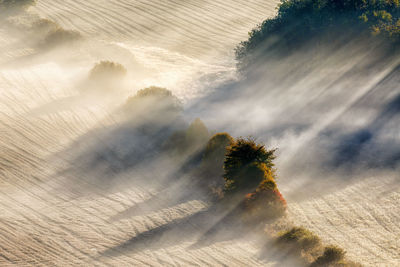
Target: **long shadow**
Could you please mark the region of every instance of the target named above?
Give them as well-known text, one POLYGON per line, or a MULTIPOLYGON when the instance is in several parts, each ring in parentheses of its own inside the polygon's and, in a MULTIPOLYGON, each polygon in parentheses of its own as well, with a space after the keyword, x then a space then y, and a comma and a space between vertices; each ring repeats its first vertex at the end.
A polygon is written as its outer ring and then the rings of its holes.
POLYGON ((118 245, 101 252, 100 257, 112 257, 131 252, 139 252, 148 249, 157 249, 180 244, 181 243, 187 241, 194 241, 199 236, 201 232, 208 228, 213 223, 213 219, 216 215, 212 209, 208 209, 194 214, 181 219, 175 220, 171 222, 141 233, 118 245))
POLYGON ((152 212, 168 208, 188 202, 194 200, 200 200, 202 199, 206 201, 209 200, 206 195, 203 191, 201 187, 197 184, 193 178, 183 176, 185 177, 180 178, 172 183, 165 182, 163 186, 165 189, 153 195, 148 199, 134 205, 110 218, 110 221, 117 221, 128 218, 136 216, 141 216, 146 215, 152 212))
POLYGON ((202 247, 211 245, 218 242, 227 241, 241 238, 256 231, 261 232, 266 222, 256 222, 250 223, 242 221, 242 214, 239 206, 240 202, 234 201, 228 205, 219 203, 212 206, 207 209, 181 219, 175 220, 166 224, 138 234, 123 243, 108 249, 99 254, 100 257, 114 257, 123 254, 133 252, 139 252, 146 249, 158 249, 179 244, 185 242, 192 242, 188 249, 198 249, 202 247))
POLYGON ((275 262, 278 264, 275 266, 296 267, 304 267, 309 266, 309 263, 302 259, 300 253, 295 253, 289 248, 282 248, 282 246, 277 246, 276 242, 272 238, 261 244, 260 245, 261 248, 258 253, 258 259, 271 263, 271 262, 275 262))
MULTIPOLYGON (((378 136, 386 131, 390 133, 391 127, 399 123, 400 105, 400 94, 394 97, 384 106, 376 117, 366 126, 362 129, 350 134, 341 137, 335 150, 334 166, 362 164, 377 168, 393 168, 400 163, 400 150, 397 144, 398 140, 391 140, 385 143, 377 140, 378 136)), ((383 90, 381 86, 387 86, 386 90, 389 96, 391 92, 395 92, 400 80, 398 76, 400 69, 400 65, 377 87, 383 90)), ((371 99, 367 98, 366 100, 374 101, 371 99)), ((396 132, 400 129, 397 126, 396 132)))

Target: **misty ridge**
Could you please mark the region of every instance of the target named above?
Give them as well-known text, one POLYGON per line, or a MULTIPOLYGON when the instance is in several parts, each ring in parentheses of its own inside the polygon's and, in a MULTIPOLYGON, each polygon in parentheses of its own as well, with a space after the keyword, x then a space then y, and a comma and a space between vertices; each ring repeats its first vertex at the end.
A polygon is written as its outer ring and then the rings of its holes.
POLYGON ((78 31, 65 29, 52 20, 43 18, 29 12, 35 1, 0 0, 1 23, 15 38, 26 41, 19 45, 34 52, 1 63, 0 68, 21 68, 26 64, 43 63, 49 59, 58 61, 66 70, 77 63, 80 71, 69 74, 76 81, 71 85, 77 94, 36 106, 27 115, 36 120, 74 109, 99 106, 106 114, 92 127, 78 136, 63 149, 51 155, 48 162, 62 167, 51 177, 60 182, 52 191, 69 193, 78 199, 90 195, 103 195, 127 192, 133 188, 151 192, 144 201, 127 207, 107 219, 110 225, 142 216, 151 216, 156 212, 191 202, 198 210, 189 216, 177 218, 166 224, 137 234, 115 246, 102 248, 93 259, 100 261, 129 253, 161 249, 179 243, 191 242, 190 251, 222 242, 244 239, 254 240, 259 249, 257 258, 264 262, 274 261, 283 266, 363 266, 350 258, 342 247, 324 242, 324 238, 301 226, 288 215, 291 203, 338 191, 347 184, 374 175, 387 175, 397 179, 400 163, 400 99, 399 82, 400 6, 398 1, 336 0, 284 0, 279 4, 276 17, 263 21, 249 33, 249 38, 236 46, 237 78, 221 82, 217 76, 212 92, 187 101, 174 94, 174 89, 155 84, 138 88, 133 81, 145 69, 121 47, 90 41, 78 31), (95 55, 103 59, 88 65, 85 59, 95 55), (92 51, 96 46, 105 51, 92 51))

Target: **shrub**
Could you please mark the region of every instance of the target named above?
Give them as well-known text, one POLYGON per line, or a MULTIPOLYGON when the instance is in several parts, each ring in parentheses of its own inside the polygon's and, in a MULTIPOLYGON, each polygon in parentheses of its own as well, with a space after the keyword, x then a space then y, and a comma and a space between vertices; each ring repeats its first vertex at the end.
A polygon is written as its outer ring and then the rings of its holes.
POLYGON ((125 76, 127 72, 126 68, 122 65, 121 64, 110 61, 101 61, 98 63, 96 63, 94 67, 90 70, 89 75, 89 79, 94 80, 101 80, 118 77, 117 78, 125 76))
POLYGON ((150 104, 154 105, 153 107, 149 106, 148 108, 152 108, 164 110, 164 109, 178 111, 180 112, 182 109, 182 105, 178 98, 172 94, 170 90, 161 87, 151 86, 138 91, 135 96, 128 98, 126 103, 126 107, 131 107, 142 106, 150 104))
POLYGON ((142 121, 150 121, 157 124, 167 124, 176 119, 182 111, 182 105, 178 98, 172 94, 173 93, 165 88, 152 86, 138 91, 135 96, 129 97, 124 106, 124 110, 129 116, 133 115, 137 118, 141 118, 142 121))
POLYGON ((200 146, 198 145, 204 146, 204 145, 207 141, 208 140, 210 135, 208 130, 207 128, 201 119, 197 118, 190 124, 186 132, 186 143, 190 146, 200 146))
POLYGON ((225 157, 227 151, 227 147, 231 146, 234 142, 234 139, 227 133, 218 133, 214 135, 213 135, 208 142, 204 153, 203 160, 206 162, 212 162, 212 165, 216 165, 223 169, 223 165, 225 157))
POLYGON ((254 192, 246 195, 245 202, 244 201, 246 212, 247 217, 254 221, 258 221, 274 219, 283 215, 286 209, 286 202, 281 193, 280 193, 274 180, 274 177, 270 168, 266 173, 265 178, 254 192))
MULTIPOLYGON (((330 245, 330 246, 325 247, 324 251, 322 255, 316 259, 317 260, 310 265, 312 266, 329 266, 334 265, 339 262, 343 260, 345 255, 345 251, 341 248, 337 246, 330 245)), ((342 264, 346 264, 344 263, 339 263, 342 264)))
POLYGON ((281 233, 280 233, 277 239, 278 244, 282 245, 283 244, 288 244, 293 249, 298 252, 302 251, 300 250, 308 251, 320 246, 321 242, 319 237, 310 231, 302 227, 294 227, 289 230, 281 233))
POLYGON ((217 133, 211 137, 207 143, 202 157, 201 174, 202 183, 204 184, 217 194, 221 196, 221 194, 224 184, 223 174, 224 172, 223 166, 227 149, 227 147, 233 144, 234 140, 228 133, 217 133))
POLYGON ((203 163, 204 167, 208 172, 212 176, 222 177, 224 171, 223 166, 228 147, 234 143, 234 139, 227 133, 217 133, 211 137, 206 146, 203 156, 203 163))
POLYGON ((54 31, 60 28, 60 26, 52 20, 46 19, 41 18, 33 22, 32 27, 33 30, 38 32, 39 33, 54 31))
POLYGON ((58 46, 69 44, 76 41, 80 40, 82 37, 80 33, 76 31, 63 29, 64 28, 58 28, 50 31, 46 36, 42 42, 41 45, 42 48, 50 49, 54 48, 58 46))
POLYGON ((171 91, 164 88, 155 86, 151 86, 144 89, 139 90, 136 95, 136 97, 140 98, 149 97, 156 97, 163 98, 172 97, 173 95, 171 91))
POLYGON ((259 144, 256 144, 254 140, 240 138, 228 147, 224 164, 224 178, 226 182, 226 190, 231 192, 238 191, 253 190, 266 178, 265 176, 269 169, 272 169, 274 165, 272 161, 275 157, 274 152, 276 150, 266 150, 264 146, 259 144))
POLYGON ((190 156, 203 148, 209 138, 209 132, 207 128, 201 120, 198 118, 192 122, 186 130, 177 131, 170 136, 164 145, 164 149, 170 152, 184 156, 190 156))
POLYGON ((127 71, 125 67, 118 63, 110 61, 100 61, 94 65, 88 74, 88 79, 86 85, 85 90, 89 90, 97 94, 101 92, 104 93, 117 92, 115 91, 123 86, 123 80, 126 75, 127 71))

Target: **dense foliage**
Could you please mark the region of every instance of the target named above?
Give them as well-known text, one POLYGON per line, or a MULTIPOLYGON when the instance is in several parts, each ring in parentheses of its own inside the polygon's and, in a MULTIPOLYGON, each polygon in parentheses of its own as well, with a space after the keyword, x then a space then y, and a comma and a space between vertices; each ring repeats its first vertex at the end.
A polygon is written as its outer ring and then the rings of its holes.
POLYGON ((267 19, 249 33, 249 39, 241 43, 236 50, 236 56, 239 62, 239 66, 243 68, 250 64, 268 49, 276 48, 286 51, 297 48, 305 42, 311 42, 316 43, 313 37, 328 37, 334 40, 340 38, 344 35, 351 35, 360 34, 380 36, 399 44, 400 38, 400 7, 399 0, 282 0, 278 8, 278 12, 277 16, 271 19, 267 19))
POLYGON ((209 132, 207 128, 203 122, 198 118, 192 122, 186 130, 182 130, 174 132, 166 141, 163 147, 166 151, 172 152, 173 154, 188 157, 192 156, 198 152, 203 149, 208 140, 210 136, 209 132))
POLYGON ((325 247, 323 254, 319 257, 318 257, 316 261, 311 264, 311 266, 349 266, 344 263, 340 262, 344 259, 345 255, 345 251, 341 248, 337 246, 330 245, 330 246, 325 247))
POLYGON ((150 122, 156 123, 156 121, 163 123, 168 123, 175 118, 180 115, 183 108, 182 104, 178 98, 172 94, 172 93, 169 89, 153 86, 139 90, 134 96, 128 98, 124 107, 125 110, 128 115, 135 115, 135 119, 139 117, 150 122))
POLYGON ((100 62, 95 64, 95 66, 90 70, 89 77, 91 79, 97 79, 106 77, 111 76, 118 76, 116 77, 124 76, 127 72, 126 68, 122 65, 121 64, 110 61, 102 61, 100 62))
POLYGON ((59 27, 49 32, 44 39, 40 44, 41 48, 50 49, 65 45, 70 44, 79 40, 83 37, 82 36, 79 32, 72 30, 67 30, 63 28, 59 27))
POLYGON ((319 237, 310 231, 302 227, 294 227, 290 229, 279 234, 277 241, 279 245, 289 245, 294 252, 308 251, 318 246, 320 246, 321 242, 319 237))
POLYGON ((275 159, 274 150, 267 150, 263 145, 257 144, 254 140, 239 138, 228 148, 224 164, 224 178, 226 181, 226 187, 227 191, 233 191, 255 189, 265 178, 266 171, 272 169, 274 165, 273 160, 275 159))
POLYGON ((210 138, 205 148, 202 158, 201 170, 202 184, 204 184, 213 191, 213 193, 217 195, 222 196, 222 190, 224 186, 223 174, 224 172, 223 166, 227 149, 230 146, 234 143, 234 139, 227 133, 217 133, 210 138))
POLYGON ((129 106, 134 106, 139 104, 139 102, 143 102, 147 100, 154 101, 154 104, 162 106, 169 107, 178 111, 182 111, 182 105, 180 101, 177 97, 173 95, 171 91, 165 88, 155 86, 151 86, 138 91, 135 96, 129 98, 126 104, 129 106))
POLYGON ((28 7, 36 4, 36 0, 0 0, 0 10, 4 8, 8 9, 11 8, 18 8, 16 9, 22 8, 26 8, 28 7))
POLYGON ((286 202, 277 187, 275 180, 275 172, 273 160, 275 159, 275 150, 267 150, 262 144, 258 144, 252 139, 238 138, 236 141, 228 140, 232 144, 226 148, 226 154, 224 164, 224 178, 225 180, 224 193, 226 197, 242 197, 243 200, 240 206, 243 211, 243 219, 248 222, 255 223, 264 222, 282 216, 286 209, 286 202))
POLYGON ((275 180, 274 181, 275 176, 270 168, 267 168, 264 173, 264 179, 259 185, 256 190, 252 193, 247 194, 244 202, 247 213, 254 220, 263 221, 273 219, 279 217, 283 215, 286 209, 286 201, 278 189, 275 180))

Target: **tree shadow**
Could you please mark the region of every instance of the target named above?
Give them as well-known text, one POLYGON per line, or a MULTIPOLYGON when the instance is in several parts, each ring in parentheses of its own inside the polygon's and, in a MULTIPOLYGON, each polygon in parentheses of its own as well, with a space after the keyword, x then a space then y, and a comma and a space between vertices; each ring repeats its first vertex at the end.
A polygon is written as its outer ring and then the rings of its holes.
POLYGON ((257 222, 249 223, 242 220, 242 212, 240 211, 239 204, 235 205, 231 202, 228 206, 227 203, 222 204, 218 203, 206 209, 196 213, 141 233, 118 245, 110 248, 100 253, 99 257, 114 257, 124 254, 134 252, 138 252, 149 249, 158 249, 180 244, 184 242, 191 242, 187 249, 199 249, 220 242, 239 239, 256 232, 262 232, 266 222, 257 222))
POLYGON ((164 181, 161 187, 163 189, 142 202, 136 204, 117 214, 113 216, 108 220, 113 221, 117 221, 130 218, 130 217, 147 215, 152 212, 172 207, 194 200, 201 200, 208 201, 210 200, 206 193, 199 185, 194 178, 184 176, 172 182, 164 181))
POLYGON ((114 247, 107 249, 99 254, 100 257, 116 257, 116 256, 132 252, 138 252, 149 249, 158 249, 179 244, 186 241, 191 242, 195 240, 199 236, 201 232, 212 224, 213 220, 212 218, 217 214, 211 209, 207 209, 189 216, 179 219, 138 234, 135 236, 114 247))
MULTIPOLYGON (((359 164, 373 168, 394 168, 400 164, 400 151, 398 148, 398 140, 379 140, 380 136, 400 129, 397 125, 400 121, 398 116, 400 113, 400 93, 390 99, 381 109, 375 118, 367 125, 361 129, 349 134, 339 137, 338 143, 334 150, 335 154, 333 161, 333 167, 342 166, 350 167, 359 164)), ((400 81, 398 77, 400 66, 397 66, 389 75, 379 83, 375 89, 375 93, 379 93, 378 89, 386 91, 387 95, 382 97, 387 98, 395 92, 397 86, 400 81)), ((365 104, 370 103, 374 103, 372 98, 377 95, 371 93, 363 101, 365 104)))
POLYGON ((275 262, 275 266, 299 267, 304 267, 309 266, 305 260, 301 258, 300 254, 293 251, 290 247, 284 248, 281 246, 277 246, 276 241, 271 238, 261 244, 260 243, 261 248, 258 253, 257 258, 265 262, 275 262))

